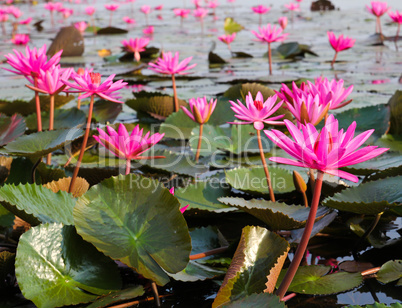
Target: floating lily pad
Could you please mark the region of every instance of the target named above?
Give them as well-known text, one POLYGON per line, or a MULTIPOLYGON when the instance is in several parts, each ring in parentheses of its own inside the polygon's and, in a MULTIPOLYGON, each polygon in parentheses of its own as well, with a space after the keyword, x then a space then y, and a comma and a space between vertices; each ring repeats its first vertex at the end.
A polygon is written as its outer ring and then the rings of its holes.
POLYGON ((46 131, 34 133, 29 135, 24 135, 9 143, 0 151, 0 153, 5 154, 19 156, 39 157, 43 156, 63 147, 67 143, 69 143, 77 139, 83 135, 84 131, 80 129, 64 129, 62 130, 46 131))
POLYGON ((207 181, 198 181, 194 184, 191 184, 185 187, 177 189, 175 192, 175 195, 179 200, 181 204, 181 207, 189 205, 188 210, 201 210, 218 213, 227 212, 236 210, 235 208, 228 206, 221 204, 223 203, 218 202, 218 198, 223 197, 229 196, 231 191, 230 187, 226 184, 221 183, 218 178, 213 178, 207 181))
POLYGON ((235 21, 234 20, 234 19, 230 17, 226 17, 224 23, 224 30, 226 34, 232 34, 236 32, 236 33, 244 29, 244 27, 235 21))
POLYGON ((0 188, 0 204, 17 216, 34 226, 43 223, 61 222, 66 225, 74 225, 72 214, 76 199, 66 192, 62 191, 55 193, 49 189, 35 184, 21 184, 16 186, 12 184, 10 185, 6 184, 0 188))
POLYGON ((402 260, 392 260, 394 261, 389 261, 382 265, 378 273, 377 274, 377 280, 378 280, 383 283, 388 283, 393 281, 398 280, 396 284, 397 286, 401 286, 402 284, 402 260))
POLYGON ((166 284, 170 279, 165 272, 176 273, 184 269, 188 263, 191 246, 187 225, 179 209, 179 201, 156 181, 135 175, 128 175, 109 178, 94 186, 83 196, 79 198, 74 209, 74 221, 78 232, 86 240, 94 244, 96 248, 112 258, 118 260, 135 269, 138 273, 160 285, 166 284))
POLYGON ((267 276, 269 276, 271 269, 275 267, 278 259, 285 255, 285 258, 290 245, 284 239, 262 227, 246 226, 243 230, 240 242, 231 263, 222 285, 213 303, 212 307, 218 307, 223 304, 225 304, 247 297, 254 293, 260 293, 266 288, 267 276))
POLYGON ((226 304, 218 307, 221 308, 251 308, 255 307, 262 308, 286 308, 286 305, 276 296, 272 294, 266 293, 261 293, 257 294, 252 294, 242 299, 226 304))
MULTIPOLYGON (((331 270, 331 266, 312 265, 314 266, 300 266, 297 271, 289 287, 288 291, 304 294, 321 295, 340 293, 357 287, 362 283, 363 279, 361 273, 355 273, 339 272, 332 274, 327 274, 331 270)), ((277 286, 279 286, 284 277, 286 270, 283 270, 277 282, 277 286)))
POLYGON ((124 34, 129 32, 127 30, 115 27, 109 26, 110 27, 100 28, 101 29, 97 30, 97 34, 100 35, 107 35, 120 34, 124 34))
POLYGON ((136 287, 132 287, 119 291, 113 292, 107 295, 100 297, 92 303, 89 305, 85 307, 87 308, 102 308, 122 301, 126 301, 140 296, 144 294, 144 290, 143 286, 134 286, 136 287))
POLYGON ((402 125, 401 127, 402 119, 402 91, 397 90, 393 96, 391 98, 388 103, 390 110, 391 114, 390 115, 390 125, 389 130, 387 133, 395 135, 402 135, 402 125))
MULTIPOLYGON (((228 148, 230 144, 230 137, 229 139, 226 133, 227 129, 207 124, 203 125, 203 132, 201 141, 200 156, 204 157, 217 154, 220 149, 228 148)), ((192 135, 189 141, 190 145, 192 149, 193 153, 196 153, 198 145, 199 137, 199 127, 195 127, 192 131, 191 135, 192 135)))
POLYGON ((66 305, 74 305, 92 301, 98 296, 121 288, 121 278, 116 264, 97 250, 90 244, 82 239, 76 232, 74 227, 60 224, 46 224, 32 228, 21 236, 18 244, 15 268, 18 284, 24 297, 32 301, 39 307, 58 307, 66 305))
MULTIPOLYGON (((86 116, 84 112, 75 108, 69 109, 56 109, 54 112, 54 129, 71 128, 76 126, 85 124, 86 120, 86 116)), ((31 114, 26 118, 26 122, 27 126, 30 130, 37 130, 37 118, 36 114, 31 114)), ((49 112, 42 112, 42 126, 44 130, 47 130, 49 126, 49 112)))
POLYGON ((285 59, 293 59, 297 57, 305 57, 305 54, 309 54, 318 57, 318 55, 309 48, 309 46, 297 43, 298 42, 289 42, 281 44, 279 47, 276 48, 276 52, 285 59))
POLYGON ((20 136, 24 134, 26 127, 24 120, 22 116, 16 114, 11 117, 10 118, 2 114, 0 114, 0 146, 2 146, 14 140, 20 136))
POLYGON ((396 168, 402 166, 402 156, 398 153, 388 151, 382 155, 371 159, 367 161, 354 165, 341 168, 353 174, 360 175, 369 175, 376 172, 386 170, 390 168, 396 168))
MULTIPOLYGON (((264 200, 260 200, 256 199, 246 200, 242 198, 234 197, 222 197, 217 199, 224 204, 236 207, 256 217, 268 225, 271 230, 288 230, 300 228, 304 226, 308 217, 310 209, 303 206, 295 205, 290 205, 280 202, 275 202, 264 200)), ((317 212, 316 219, 317 221, 328 213, 328 208, 320 207, 317 212)))
POLYGON ((93 112, 93 117, 97 122, 104 123, 110 122, 113 123, 122 110, 123 106, 122 104, 116 103, 109 101, 103 100, 99 100, 94 103, 93 112))
POLYGON ((400 206, 402 201, 402 192, 400 189, 400 185, 402 180, 402 176, 398 176, 396 177, 392 177, 370 182, 364 183, 359 186, 346 189, 323 201, 323 205, 340 210, 361 214, 375 215, 390 209, 400 206))
MULTIPOLYGON (((233 188, 249 192, 256 192, 264 194, 269 194, 268 187, 263 167, 255 167, 253 168, 240 168, 226 171, 226 180, 233 188)), ((290 171, 277 167, 272 166, 268 166, 269 171, 271 179, 272 187, 275 193, 286 193, 295 190, 292 173, 290 171)))
POLYGON ((225 60, 215 53, 211 52, 209 52, 208 56, 208 60, 210 65, 213 64, 226 64, 227 62, 225 60))

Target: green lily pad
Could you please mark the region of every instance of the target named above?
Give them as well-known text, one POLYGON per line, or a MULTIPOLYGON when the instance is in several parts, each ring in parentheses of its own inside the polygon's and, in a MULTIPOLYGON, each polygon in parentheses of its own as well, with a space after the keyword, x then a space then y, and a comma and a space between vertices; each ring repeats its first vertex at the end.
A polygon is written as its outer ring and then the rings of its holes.
POLYGON ((237 98, 238 99, 244 102, 245 102, 246 97, 250 91, 254 99, 258 92, 262 93, 264 99, 266 99, 271 96, 275 95, 275 92, 271 89, 267 87, 257 83, 246 83, 244 84, 238 84, 230 87, 223 95, 224 97, 228 98, 228 99, 236 102, 237 98))
POLYGON ((384 135, 379 139, 376 140, 374 144, 375 146, 390 148, 390 151, 394 151, 397 152, 402 153, 402 136, 399 135, 395 135, 388 134, 384 135))
POLYGON ((402 201, 402 192, 400 187, 402 176, 398 176, 396 177, 392 177, 370 182, 364 183, 359 186, 346 189, 338 193, 331 197, 325 199, 322 204, 326 206, 340 210, 361 214, 374 215, 399 206, 402 201))
POLYGON ((222 285, 214 301, 212 307, 218 307, 223 304, 225 304, 247 297, 254 293, 259 293, 266 289, 266 282, 275 284, 275 281, 270 281, 266 278, 271 274, 271 270, 275 268, 280 258, 287 255, 289 244, 282 238, 276 234, 262 227, 246 226, 243 230, 240 242, 231 263, 222 285))
POLYGON ((97 250, 90 244, 82 239, 76 232, 74 227, 60 224, 46 224, 32 228, 21 236, 17 249, 17 256, 15 264, 16 275, 20 289, 24 297, 32 301, 39 307, 58 307, 66 305, 73 305, 92 301, 98 296, 121 288, 121 278, 116 264, 97 250))
POLYGON ((75 224, 78 232, 86 240, 94 244, 96 248, 112 258, 118 260, 135 269, 138 273, 162 286, 170 281, 166 272, 176 273, 184 269, 188 263, 191 246, 187 225, 179 209, 179 201, 156 181, 139 176, 129 175, 109 178, 94 186, 78 200, 73 212, 75 224))
POLYGON ((231 191, 230 187, 226 184, 222 184, 217 178, 213 178, 207 181, 198 181, 194 184, 191 184, 185 187, 177 189, 175 192, 175 197, 177 197, 180 202, 182 207, 189 205, 188 210, 201 210, 211 212, 220 213, 232 211, 236 210, 235 208, 224 205, 222 203, 218 202, 218 198, 223 197, 229 196, 231 191))
POLYGON ((15 215, 35 226, 41 223, 49 223, 58 222, 67 225, 74 225, 72 214, 76 199, 66 192, 62 191, 56 193, 40 185, 30 184, 10 185, 6 184, 0 188, 0 204, 15 215))
MULTIPOLYGON (((226 172, 226 180, 233 188, 249 192, 256 192, 264 194, 269 194, 268 187, 263 167, 255 167, 253 168, 243 168, 233 169, 226 172)), ((295 190, 293 182, 293 176, 291 172, 287 170, 278 167, 270 166, 268 168, 270 174, 272 186, 275 193, 286 193, 295 190)))
MULTIPOLYGON (((33 98, 30 102, 19 100, 12 101, 8 101, 0 100, 0 113, 3 113, 9 116, 14 115, 12 114, 18 113, 24 116, 31 114, 36 112, 36 107, 35 98, 33 98)), ((74 99, 74 96, 70 95, 69 96, 61 95, 55 95, 54 101, 55 105, 55 109, 59 108, 74 99)), ((50 99, 48 95, 39 95, 40 99, 41 111, 49 111, 50 107, 50 99)))
POLYGON ((0 147, 14 140, 25 133, 26 126, 23 117, 17 114, 16 114, 11 117, 10 118, 2 114, 0 114, 0 147))
POLYGON ((276 52, 285 59, 293 59, 297 57, 304 57, 306 53, 314 56, 318 56, 317 54, 312 51, 309 47, 310 46, 300 44, 296 42, 288 42, 282 44, 276 48, 276 52))
MULTIPOLYGON (((56 109, 54 112, 54 129, 71 128, 76 126, 85 124, 86 120, 86 116, 84 112, 75 108, 69 109, 56 109)), ((30 130, 37 130, 37 119, 36 114, 31 114, 26 118, 26 122, 27 126, 30 130)), ((42 112, 42 126, 44 130, 47 130, 49 126, 49 112, 42 112)))
MULTIPOLYGON (((228 148, 230 143, 229 138, 228 138, 224 128, 218 127, 207 124, 203 126, 203 132, 202 136, 201 145, 200 156, 204 156, 203 157, 212 155, 219 151, 218 149, 228 148)), ((189 141, 193 153, 196 153, 198 145, 199 137, 199 127, 197 127, 192 130, 191 134, 192 136, 189 141)))
POLYGON ((93 110, 93 118, 98 122, 102 123, 106 123, 110 122, 113 123, 122 110, 123 106, 123 104, 113 102, 105 100, 99 100, 94 103, 93 110))
MULTIPOLYGON (((145 112, 154 117, 158 119, 164 119, 173 113, 174 113, 174 99, 172 96, 155 93, 149 93, 142 91, 135 94, 136 98, 126 101, 126 105, 131 108, 137 111, 145 112)), ((186 101, 178 99, 179 107, 188 105, 186 101)))
POLYGON ((208 60, 210 65, 213 64, 226 64, 227 62, 225 60, 215 53, 214 54, 211 50, 208 55, 208 60))
POLYGON ((9 143, 2 149, 0 151, 1 154, 5 154, 17 156, 26 156, 39 158, 39 157, 43 156, 63 147, 67 143, 69 143, 77 139, 83 135, 84 131, 80 129, 64 129, 62 130, 46 131, 34 133, 29 135, 24 135, 9 143))
MULTIPOLYGON (((321 295, 335 294, 336 293, 344 292, 357 287, 362 283, 363 279, 361 273, 355 273, 339 272, 332 274, 327 274, 331 270, 331 266, 314 265, 310 266, 300 266, 297 271, 289 287, 288 291, 304 294, 321 295)), ((286 270, 283 270, 281 273, 277 282, 277 286, 279 286, 284 277, 286 270)))
POLYGON ((127 30, 115 27, 109 26, 108 27, 102 28, 100 28, 97 32, 98 35, 109 35, 120 34, 124 34, 128 32, 127 30))
POLYGON ((234 19, 230 17, 226 17, 224 23, 224 30, 226 34, 232 34, 236 32, 236 33, 244 29, 244 27, 240 24, 234 21, 234 19))
POLYGON ((134 286, 136 287, 131 287, 126 289, 110 293, 110 294, 100 297, 92 303, 89 305, 85 307, 87 308, 102 308, 122 301, 126 301, 143 295, 144 294, 144 290, 143 286, 134 286))
POLYGON ((399 281, 395 284, 400 287, 402 284, 402 260, 391 260, 393 261, 389 261, 382 265, 378 273, 377 274, 377 280, 378 280, 383 283, 388 283, 397 280, 399 281))
POLYGON ((344 170, 357 175, 369 175, 377 172, 386 170, 390 168, 396 168, 402 166, 402 157, 399 153, 391 152, 387 151, 387 152, 380 156, 376 157, 364 162, 354 165, 341 168, 344 170))
MULTIPOLYGON (((165 156, 165 158, 157 159, 146 159, 138 161, 141 164, 155 170, 159 170, 164 171, 170 173, 174 173, 196 177, 204 172, 208 171, 208 168, 202 164, 195 164, 194 157, 183 153, 176 153, 169 151, 161 151, 159 150, 152 152, 152 148, 151 150, 152 156, 165 156)), ((144 156, 148 155, 148 152, 144 152, 144 156)))
POLYGON ((221 308, 256 308, 254 307, 263 308, 286 308, 285 302, 280 301, 279 297, 272 294, 266 293, 260 293, 258 294, 252 294, 242 299, 226 304, 218 307, 221 308))
POLYGON ((402 91, 398 90, 397 90, 393 96, 391 98, 388 103, 391 112, 390 119, 390 127, 388 133, 387 131, 388 134, 397 135, 402 135, 402 125, 401 127, 402 119, 402 91))
MULTIPOLYGON (((272 230, 290 230, 300 228, 304 226, 309 215, 310 209, 303 206, 295 205, 290 205, 280 202, 275 202, 264 200, 260 200, 256 199, 246 200, 242 198, 234 197, 224 197, 217 200, 227 205, 234 206, 254 216, 264 222, 272 230)), ((328 208, 320 207, 317 212, 316 220, 318 220, 328 213, 328 208)))
POLYGON ((15 219, 14 215, 1 205, 0 206, 0 226, 5 227, 9 227, 13 225, 14 217, 15 219))

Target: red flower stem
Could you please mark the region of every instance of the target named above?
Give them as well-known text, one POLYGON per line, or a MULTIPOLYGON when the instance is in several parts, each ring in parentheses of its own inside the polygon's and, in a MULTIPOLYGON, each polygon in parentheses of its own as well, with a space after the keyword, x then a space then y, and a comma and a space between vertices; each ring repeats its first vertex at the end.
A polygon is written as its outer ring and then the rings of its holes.
POLYGON ((151 285, 152 290, 154 294, 155 302, 156 307, 161 307, 161 303, 160 300, 157 286, 155 282, 152 282, 151 285))
POLYGON ((334 58, 333 59, 331 63, 331 67, 334 68, 334 64, 336 60, 338 52, 335 52, 334 58))
POLYGON ((302 192, 304 203, 306 208, 308 208, 308 201, 307 197, 306 192, 302 192))
POLYGON ((227 250, 229 246, 225 246, 221 247, 204 252, 192 255, 190 255, 190 260, 196 260, 210 256, 216 254, 222 253, 227 250))
POLYGON ((199 136, 197 148, 195 160, 198 164, 199 159, 201 146, 203 130, 203 124, 200 124, 199 132, 199 136))
MULTIPOLYGON (((54 95, 50 95, 50 106, 49 123, 49 131, 52 131, 54 127, 54 95)), ((52 152, 47 155, 47 165, 50 165, 51 163, 52 152)))
POLYGON ((91 19, 92 23, 93 31, 96 36, 97 32, 95 24, 95 20, 93 16, 94 15, 91 15, 91 19))
POLYGON ((131 161, 132 160, 128 159, 126 161, 126 170, 125 174, 127 175, 130 174, 131 168, 131 161))
POLYGON ((71 180, 68 192, 71 193, 73 189, 74 185, 83 157, 87 143, 89 135, 91 123, 92 115, 94 100, 94 95, 91 95, 90 105, 89 107, 87 124, 85 133, 79 156, 76 166, 74 170, 72 179, 71 180))
POLYGON ((272 75, 272 60, 271 45, 270 47, 271 43, 268 43, 268 51, 269 67, 269 75, 272 75))
POLYGON ((289 300, 294 297, 296 297, 297 294, 295 293, 290 293, 290 294, 282 298, 284 299, 281 299, 285 302, 289 300))
MULTIPOLYGON (((40 100, 39 96, 39 92, 35 91, 35 101, 36 105, 37 121, 37 126, 38 132, 42 131, 41 111, 40 100)), ((38 85, 38 77, 34 77, 34 86, 37 87, 38 85)))
POLYGON ((382 36, 382 30, 381 26, 380 17, 377 17, 377 20, 379 32, 380 36, 382 36))
MULTIPOLYGON (((77 98, 77 109, 81 110, 80 109, 81 105, 81 99, 77 98)), ((81 96, 81 93, 78 93, 78 97, 81 96)))
POLYGON ((174 95, 174 104, 175 112, 178 112, 179 110, 179 105, 177 95, 176 85, 175 78, 174 74, 172 74, 173 93, 174 95))
POLYGON ((298 246, 293 259, 277 291, 276 290, 276 295, 282 299, 287 291, 296 273, 302 259, 306 250, 310 237, 314 224, 318 207, 321 192, 323 177, 323 171, 318 171, 313 198, 309 214, 303 234, 300 242, 298 246))
POLYGON ((267 165, 265 157, 263 150, 261 139, 261 134, 260 130, 257 130, 257 137, 260 153, 261 158, 263 165, 264 170, 266 177, 267 182, 268 184, 270 199, 273 202, 275 202, 275 198, 274 193, 271 182, 270 176, 267 165))
POLYGON ((111 27, 112 23, 112 19, 113 11, 111 11, 110 16, 109 23, 109 27, 111 27))

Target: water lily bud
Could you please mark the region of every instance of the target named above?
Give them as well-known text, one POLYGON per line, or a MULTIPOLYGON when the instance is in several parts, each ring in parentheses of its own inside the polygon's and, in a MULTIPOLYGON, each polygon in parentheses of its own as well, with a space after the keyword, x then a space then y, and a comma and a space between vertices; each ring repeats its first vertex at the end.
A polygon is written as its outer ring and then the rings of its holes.
POLYGON ((293 181, 297 191, 301 192, 302 193, 306 192, 307 188, 307 186, 301 175, 296 171, 293 171, 293 181))

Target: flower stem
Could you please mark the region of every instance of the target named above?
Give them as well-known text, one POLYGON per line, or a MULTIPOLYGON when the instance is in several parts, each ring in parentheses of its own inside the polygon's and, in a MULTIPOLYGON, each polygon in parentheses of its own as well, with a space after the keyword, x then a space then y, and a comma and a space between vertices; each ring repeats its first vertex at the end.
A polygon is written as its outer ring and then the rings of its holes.
POLYGON ((316 180, 314 194, 309 214, 303 234, 300 242, 298 246, 293 259, 276 293, 282 300, 291 283, 296 273, 305 252, 307 247, 314 224, 318 207, 321 192, 323 177, 323 171, 318 171, 317 179, 316 180))
POLYGON ((272 75, 272 58, 271 47, 271 43, 268 43, 268 51, 269 67, 269 75, 272 75))
POLYGON ((201 146, 203 130, 203 124, 200 124, 199 132, 199 136, 197 148, 195 160, 198 164, 199 159, 201 146))
POLYGON ((204 252, 192 255, 190 255, 190 260, 196 260, 207 257, 213 255, 225 252, 228 248, 230 246, 225 246, 221 247, 204 252))
POLYGON ((130 174, 131 168, 131 161, 132 160, 128 159, 126 161, 126 170, 125 174, 127 175, 130 174))
POLYGON ((113 10, 112 12, 111 10, 109 22, 109 27, 111 27, 112 23, 113 10))
POLYGON ((174 92, 174 104, 175 112, 178 112, 179 110, 179 105, 177 95, 176 85, 175 78, 174 74, 172 74, 173 94, 174 92))
POLYGON ((155 302, 156 307, 161 307, 161 303, 160 302, 158 290, 157 286, 155 282, 152 282, 151 285, 152 290, 154 294, 155 302))
POLYGON ((308 208, 308 201, 307 197, 306 192, 302 192, 304 203, 306 208, 308 208))
MULTIPOLYGON (((38 132, 42 131, 41 111, 40 100, 39 96, 39 92, 35 91, 35 102, 36 106, 37 120, 37 126, 38 132)), ((34 77, 34 86, 37 87, 38 85, 38 77, 34 77)))
POLYGON ((336 60, 338 52, 335 52, 334 58, 333 59, 331 63, 331 67, 334 68, 334 64, 336 60))
POLYGON ((263 15, 259 14, 259 27, 261 27, 262 21, 262 16, 263 15))
POLYGON ((77 177, 81 162, 82 161, 85 150, 89 135, 91 123, 92 115, 94 100, 94 95, 91 96, 91 97, 89 109, 88 114, 88 118, 87 122, 86 129, 78 160, 75 168, 73 174, 70 184, 68 192, 71 193, 73 189, 76 178, 77 177))
POLYGON ((360 248, 362 244, 370 235, 372 233, 379 222, 383 213, 384 212, 379 212, 381 213, 378 213, 368 229, 365 232, 362 236, 356 243, 352 252, 352 254, 355 260, 357 261, 359 258, 358 251, 360 248))
POLYGON ((273 202, 275 202, 275 198, 274 193, 271 182, 270 176, 267 165, 265 157, 263 150, 261 139, 261 134, 260 130, 257 130, 257 137, 260 153, 261 158, 263 165, 264 170, 266 177, 267 182, 268 184, 270 199, 273 202))
MULTIPOLYGON (((77 109, 81 110, 80 109, 81 105, 81 99, 77 98, 77 109)), ((78 98, 81 94, 82 93, 78 93, 78 98)))
MULTIPOLYGON (((50 95, 50 106, 49 123, 49 131, 52 131, 54 127, 54 95, 50 95)), ((47 165, 50 165, 51 163, 52 152, 47 155, 47 165)))

